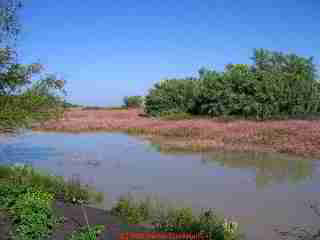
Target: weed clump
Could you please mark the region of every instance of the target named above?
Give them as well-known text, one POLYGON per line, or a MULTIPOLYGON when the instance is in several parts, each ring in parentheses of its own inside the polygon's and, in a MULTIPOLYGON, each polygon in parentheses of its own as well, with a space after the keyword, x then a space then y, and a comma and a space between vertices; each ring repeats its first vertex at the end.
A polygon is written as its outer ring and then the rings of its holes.
POLYGON ((118 200, 116 204, 112 209, 112 214, 121 217, 129 223, 132 224, 148 223, 151 227, 151 231, 159 232, 192 233, 198 233, 202 234, 210 239, 219 240, 235 240, 240 238, 238 230, 238 223, 229 220, 221 218, 215 214, 211 209, 202 212, 198 215, 195 215, 190 208, 165 208, 153 205, 150 198, 140 201, 135 200, 131 195, 123 196, 118 200))

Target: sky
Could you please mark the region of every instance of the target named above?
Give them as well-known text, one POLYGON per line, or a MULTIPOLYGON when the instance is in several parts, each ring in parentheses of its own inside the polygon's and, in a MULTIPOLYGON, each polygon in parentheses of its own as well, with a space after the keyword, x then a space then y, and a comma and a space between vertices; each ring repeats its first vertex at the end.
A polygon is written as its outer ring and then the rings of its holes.
POLYGON ((105 106, 114 106, 121 105, 124 96, 135 95, 145 95, 154 83, 164 78, 194 76, 201 67, 222 70, 227 63, 249 63, 253 48, 263 48, 306 56, 314 56, 316 64, 320 64, 320 0, 268 0, 264 1, 250 0, 164 0, 67 0, 63 1, 45 0, 25 0, 21 16, 22 31, 18 44, 20 59, 25 63, 40 62, 45 65, 47 71, 58 74, 67 80, 68 101, 79 104, 105 106))

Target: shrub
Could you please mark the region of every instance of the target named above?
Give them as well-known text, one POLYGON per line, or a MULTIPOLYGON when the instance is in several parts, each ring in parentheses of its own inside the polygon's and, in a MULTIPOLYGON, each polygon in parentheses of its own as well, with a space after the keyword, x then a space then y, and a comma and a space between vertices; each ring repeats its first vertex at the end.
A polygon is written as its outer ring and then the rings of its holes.
POLYGON ((197 93, 197 80, 193 78, 188 78, 184 79, 171 79, 160 81, 160 83, 155 84, 153 88, 149 92, 145 99, 145 112, 153 116, 163 116, 173 114, 178 114, 182 113, 193 112, 196 106, 195 97, 197 93))
POLYGON ((158 232, 173 232, 200 233, 204 235, 209 237, 209 239, 219 240, 232 239, 238 239, 239 237, 237 230, 237 223, 226 220, 221 219, 214 214, 212 210, 202 211, 202 213, 198 216, 193 215, 192 210, 188 208, 182 208, 180 209, 171 209, 170 211, 166 212, 153 221, 154 230, 158 232))
POLYGON ((128 223, 133 224, 138 224, 145 221, 149 218, 151 213, 150 204, 148 200, 144 201, 135 201, 131 195, 127 195, 129 196, 123 196, 119 198, 116 205, 111 209, 111 213, 116 216, 118 216, 126 220, 128 223))
POLYGON ((54 216, 52 208, 53 195, 51 194, 34 189, 29 189, 25 194, 19 195, 16 199, 16 203, 12 207, 10 212, 13 216, 13 221, 16 227, 15 226, 14 234, 15 238, 23 240, 39 239, 43 239, 49 236, 51 232, 54 225, 58 223, 58 220, 54 216))
POLYGON ((207 236, 211 239, 218 240, 229 240, 238 239, 240 236, 237 229, 238 228, 237 223, 224 219, 222 219, 215 215, 212 210, 203 211, 198 215, 194 215, 191 209, 187 208, 173 209, 175 208, 165 208, 160 205, 153 205, 149 198, 142 201, 135 201, 131 195, 119 199, 116 205, 111 211, 113 215, 119 216, 126 220, 129 223, 134 224, 138 224, 143 222, 150 223, 152 227, 152 231, 161 232, 172 232, 201 233, 207 236))
POLYGON ((131 108, 137 108, 142 107, 143 103, 143 97, 141 96, 126 96, 127 97, 124 97, 123 101, 124 103, 124 107, 131 108))
POLYGON ((166 80, 156 84, 149 92, 146 98, 146 112, 154 116, 158 116, 169 115, 173 113, 185 113, 206 115, 213 116, 238 116, 248 118, 254 118, 259 120, 282 117, 302 117, 319 114, 320 110, 320 84, 317 79, 315 66, 312 58, 308 58, 300 57, 294 54, 285 54, 278 52, 272 52, 262 49, 254 50, 252 65, 240 64, 229 64, 223 72, 212 71, 204 69, 199 70, 199 79, 190 78, 166 80))
POLYGON ((72 234, 69 239, 70 240, 96 240, 99 235, 103 232, 104 228, 104 226, 102 225, 98 225, 91 227, 92 226, 86 227, 84 227, 78 231, 73 233, 72 234))
POLYGON ((80 184, 79 180, 73 179, 69 181, 64 181, 63 177, 55 176, 44 173, 45 172, 35 171, 32 167, 23 165, 16 165, 14 166, 0 166, 0 180, 10 184, 14 184, 21 187, 17 189, 18 192, 20 188, 35 188, 52 194, 58 199, 62 201, 74 203, 86 203, 92 200, 97 200, 101 201, 103 197, 102 198, 101 194, 91 190, 89 187, 84 186, 80 184))

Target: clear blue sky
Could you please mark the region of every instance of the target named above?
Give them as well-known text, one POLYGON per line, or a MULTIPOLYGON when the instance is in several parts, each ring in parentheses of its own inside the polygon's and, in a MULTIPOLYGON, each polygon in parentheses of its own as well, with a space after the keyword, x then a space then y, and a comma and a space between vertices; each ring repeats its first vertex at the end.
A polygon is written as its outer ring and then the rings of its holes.
POLYGON ((39 60, 52 72, 62 74, 68 82, 67 89, 69 93, 68 100, 74 103, 93 105, 120 105, 124 96, 145 94, 152 85, 159 80, 168 77, 176 77, 196 74, 198 69, 203 66, 222 70, 226 63, 249 63, 253 48, 264 48, 296 53, 305 56, 314 56, 318 64, 320 59, 320 0, 268 0, 264 1, 254 0, 134 0, 67 0, 63 1, 43 0, 25 0, 25 6, 21 15, 23 30, 19 45, 21 58, 24 62, 29 63, 39 60))

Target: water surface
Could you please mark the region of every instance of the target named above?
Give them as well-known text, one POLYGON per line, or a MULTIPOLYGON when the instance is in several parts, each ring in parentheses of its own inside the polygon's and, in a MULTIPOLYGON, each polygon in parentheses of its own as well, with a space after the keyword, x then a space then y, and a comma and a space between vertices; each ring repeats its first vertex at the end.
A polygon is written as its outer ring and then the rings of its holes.
POLYGON ((66 177, 79 176, 83 182, 88 183, 105 193, 105 201, 101 207, 109 208, 120 195, 130 192, 139 197, 151 195, 164 202, 181 206, 190 206, 196 211, 202 208, 214 208, 217 212, 229 217, 233 216, 250 239, 278 239, 273 230, 277 228, 285 230, 290 226, 300 224, 317 224, 320 219, 316 218, 306 205, 307 201, 320 200, 320 160, 310 160, 277 154, 233 153, 164 153, 159 152, 157 146, 150 144, 145 140, 119 133, 83 133, 79 134, 30 132, 19 136, 0 137, 0 163, 26 163, 66 177))

